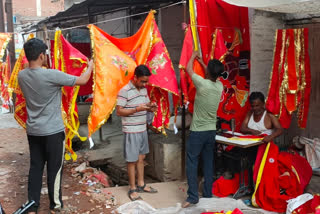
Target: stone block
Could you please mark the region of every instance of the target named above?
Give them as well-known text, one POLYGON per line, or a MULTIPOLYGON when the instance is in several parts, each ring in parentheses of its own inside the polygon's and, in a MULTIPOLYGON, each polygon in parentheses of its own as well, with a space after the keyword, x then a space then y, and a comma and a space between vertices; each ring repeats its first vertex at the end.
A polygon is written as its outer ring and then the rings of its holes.
POLYGON ((169 181, 177 180, 181 178, 182 167, 181 164, 182 150, 181 131, 176 135, 171 131, 167 131, 167 137, 162 135, 149 132, 149 143, 150 153, 146 156, 146 161, 148 165, 145 168, 145 174, 151 177, 164 182, 169 181))

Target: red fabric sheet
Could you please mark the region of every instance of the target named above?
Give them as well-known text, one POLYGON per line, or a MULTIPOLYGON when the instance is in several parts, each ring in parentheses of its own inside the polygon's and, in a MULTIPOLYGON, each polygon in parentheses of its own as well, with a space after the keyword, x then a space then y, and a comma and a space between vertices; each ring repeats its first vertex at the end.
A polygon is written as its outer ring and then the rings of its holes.
MULTIPOLYGON (((71 45, 79 51, 85 56, 88 58, 91 58, 91 50, 90 43, 70 43, 71 45)), ((92 94, 92 86, 93 84, 92 75, 86 85, 80 86, 79 93, 78 91, 78 96, 82 96, 92 94)), ((51 55, 53 58, 54 54, 53 52, 54 44, 54 40, 51 40, 51 55)))
POLYGON ((267 144, 260 145, 259 147, 254 169, 254 182, 256 183, 255 192, 252 198, 253 203, 266 210, 278 212, 286 212, 287 200, 294 198, 302 194, 306 185, 309 183, 312 175, 312 170, 308 162, 298 155, 285 152, 279 153, 279 149, 273 142, 270 143, 269 151, 266 150, 267 144), (263 167, 262 162, 264 154, 266 155, 265 164, 263 167), (259 174, 260 167, 262 167, 262 174, 259 174))

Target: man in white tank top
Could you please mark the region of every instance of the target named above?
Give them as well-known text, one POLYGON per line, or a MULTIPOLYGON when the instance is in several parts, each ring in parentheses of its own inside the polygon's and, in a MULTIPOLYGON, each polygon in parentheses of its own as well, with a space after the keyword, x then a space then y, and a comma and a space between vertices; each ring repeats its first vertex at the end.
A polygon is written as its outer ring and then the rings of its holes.
POLYGON ((257 135, 266 134, 268 135, 262 140, 266 143, 272 141, 283 133, 283 129, 277 117, 272 114, 267 112, 265 108, 265 101, 264 95, 260 92, 252 92, 249 97, 249 101, 251 106, 251 111, 248 112, 242 124, 240 131, 245 134, 257 135))

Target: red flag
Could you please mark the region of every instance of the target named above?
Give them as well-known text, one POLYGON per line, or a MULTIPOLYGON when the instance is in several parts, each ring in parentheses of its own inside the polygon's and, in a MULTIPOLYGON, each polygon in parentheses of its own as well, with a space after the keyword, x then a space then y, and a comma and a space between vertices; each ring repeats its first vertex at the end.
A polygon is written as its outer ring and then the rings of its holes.
MULTIPOLYGON (((55 35, 54 52, 54 57, 53 68, 57 69, 74 76, 80 76, 82 72, 84 72, 87 67, 87 58, 79 51, 70 44, 63 36, 60 30, 57 30, 55 35)), ((62 116, 66 129, 66 149, 67 151, 65 155, 66 161, 71 159, 76 160, 77 156, 72 147, 72 139, 76 134, 83 142, 87 138, 79 136, 78 129, 80 125, 78 115, 78 111, 76 101, 79 89, 79 86, 64 86, 62 89, 62 105, 63 107, 62 112, 62 116)))
POLYGON ((276 34, 276 45, 274 51, 273 67, 270 82, 268 95, 266 103, 266 109, 279 117, 279 121, 284 128, 289 128, 291 123, 291 115, 296 109, 298 112, 298 123, 299 127, 304 128, 306 127, 309 108, 311 87, 311 81, 310 64, 308 50, 308 28, 303 28, 301 29, 294 29, 278 30, 276 34))
MULTIPOLYGON (((11 97, 12 97, 12 93, 16 94, 15 104, 15 108, 14 117, 19 124, 20 125, 25 129, 26 129, 27 114, 26 105, 25 99, 18 83, 18 74, 21 70, 25 69, 28 65, 28 62, 25 56, 25 53, 23 49, 20 53, 19 57, 16 62, 13 69, 10 77, 8 89, 11 97)), ((34 34, 30 34, 27 40, 34 38, 34 34)))

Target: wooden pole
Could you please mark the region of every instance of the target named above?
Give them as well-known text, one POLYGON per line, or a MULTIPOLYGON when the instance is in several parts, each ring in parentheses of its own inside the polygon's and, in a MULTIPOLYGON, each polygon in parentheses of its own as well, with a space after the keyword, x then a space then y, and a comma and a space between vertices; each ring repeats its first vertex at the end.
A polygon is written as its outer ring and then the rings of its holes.
MULTIPOLYGON (((185 106, 183 102, 184 100, 184 96, 182 90, 181 91, 182 109, 182 129, 181 138, 182 142, 181 159, 181 177, 183 181, 186 177, 186 134, 185 119, 185 115, 186 111, 185 110, 185 106)), ((187 7, 186 2, 183 3, 184 17, 184 23, 188 22, 187 21, 187 7)), ((184 30, 183 31, 184 33, 184 30)))
POLYGON ((0 0, 0 32, 5 32, 5 26, 4 15, 3 0, 0 0))
MULTIPOLYGON (((7 32, 13 33, 14 32, 13 17, 12 4, 12 0, 6 0, 5 5, 5 9, 7 16, 7 32)), ((9 52, 10 56, 11 70, 11 72, 13 68, 15 63, 15 41, 14 34, 12 34, 12 38, 9 44, 9 52)))

